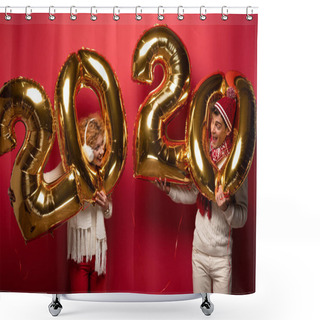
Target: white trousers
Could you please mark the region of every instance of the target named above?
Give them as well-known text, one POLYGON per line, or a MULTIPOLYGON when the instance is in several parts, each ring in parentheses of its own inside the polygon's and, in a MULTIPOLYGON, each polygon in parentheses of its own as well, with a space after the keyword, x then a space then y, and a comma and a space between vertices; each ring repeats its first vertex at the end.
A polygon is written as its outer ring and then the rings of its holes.
POLYGON ((224 293, 229 294, 231 293, 232 277, 232 259, 231 255, 223 256, 219 257, 215 257, 207 255, 194 248, 193 247, 192 256, 193 280, 193 289, 194 293, 224 293))

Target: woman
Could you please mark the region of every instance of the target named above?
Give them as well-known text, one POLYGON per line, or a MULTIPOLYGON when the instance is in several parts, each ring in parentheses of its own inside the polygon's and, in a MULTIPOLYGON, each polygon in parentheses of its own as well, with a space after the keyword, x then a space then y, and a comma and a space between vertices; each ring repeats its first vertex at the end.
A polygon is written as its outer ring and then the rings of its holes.
MULTIPOLYGON (((68 249, 70 288, 72 292, 76 293, 85 292, 106 292, 106 266, 107 240, 104 219, 110 218, 112 214, 112 205, 111 200, 103 190, 97 192, 94 204, 86 204, 83 209, 68 221, 68 249)), ((92 114, 80 121, 80 135, 84 153, 91 164, 95 166, 98 170, 101 165, 106 148, 105 140, 106 134, 104 128, 104 124, 99 114, 92 114)), ((44 175, 45 181, 49 183, 59 178, 64 173, 61 162, 55 169, 44 175)))

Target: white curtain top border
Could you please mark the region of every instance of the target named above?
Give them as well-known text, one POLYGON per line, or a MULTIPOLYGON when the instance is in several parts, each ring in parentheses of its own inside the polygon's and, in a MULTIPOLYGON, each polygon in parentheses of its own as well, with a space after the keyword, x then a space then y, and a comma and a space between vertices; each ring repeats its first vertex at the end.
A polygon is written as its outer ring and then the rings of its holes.
POLYGON ((109 7, 101 7, 97 6, 87 7, 78 6, 64 7, 55 6, 47 7, 42 7, 28 6, 24 7, 6 6, 0 6, 0 13, 15 14, 49 13, 54 14, 66 13, 79 14, 85 13, 90 14, 131 14, 163 14, 161 15, 170 14, 224 14, 258 14, 258 7, 230 7, 226 6, 220 7, 207 7, 203 6, 195 7, 187 7, 183 6, 175 7, 166 7, 162 6, 154 7, 144 7, 140 6, 132 7, 123 7, 119 6, 109 7))

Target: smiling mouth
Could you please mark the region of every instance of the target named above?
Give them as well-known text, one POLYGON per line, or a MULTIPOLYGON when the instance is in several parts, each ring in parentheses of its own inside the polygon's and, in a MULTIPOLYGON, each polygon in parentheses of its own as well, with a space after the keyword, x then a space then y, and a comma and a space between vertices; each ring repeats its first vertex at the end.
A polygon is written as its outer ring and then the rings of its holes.
POLYGON ((100 165, 102 161, 103 156, 102 158, 102 156, 97 156, 99 157, 96 157, 95 161, 97 165, 100 165))

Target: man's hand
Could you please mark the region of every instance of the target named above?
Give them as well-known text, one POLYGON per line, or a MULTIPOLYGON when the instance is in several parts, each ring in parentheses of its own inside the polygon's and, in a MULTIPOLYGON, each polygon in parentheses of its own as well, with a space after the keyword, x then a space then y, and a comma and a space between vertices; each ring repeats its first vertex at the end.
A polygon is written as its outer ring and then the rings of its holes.
POLYGON ((159 189, 167 194, 169 194, 170 190, 170 183, 166 181, 166 177, 162 182, 162 180, 160 177, 159 180, 155 180, 154 183, 159 189))
POLYGON ((228 193, 223 193, 223 190, 221 184, 217 190, 216 189, 215 198, 216 202, 218 206, 222 211, 226 211, 229 205, 230 201, 229 191, 228 193))

